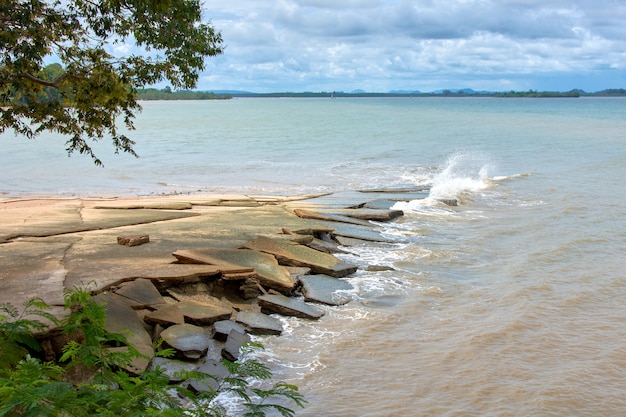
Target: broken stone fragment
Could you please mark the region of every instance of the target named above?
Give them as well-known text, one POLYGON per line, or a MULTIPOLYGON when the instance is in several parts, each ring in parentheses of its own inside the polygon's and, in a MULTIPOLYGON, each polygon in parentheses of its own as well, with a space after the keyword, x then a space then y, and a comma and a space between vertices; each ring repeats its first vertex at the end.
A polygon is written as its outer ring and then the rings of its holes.
POLYGON ((175 383, 181 382, 183 380, 176 375, 182 371, 192 371, 196 369, 197 365, 193 363, 172 359, 161 357, 156 357, 152 359, 152 360, 148 369, 153 370, 160 368, 163 372, 169 378, 170 382, 175 383))
POLYGON ((309 275, 301 277, 302 289, 305 301, 314 302, 337 306, 345 304, 352 300, 352 296, 346 292, 354 289, 350 283, 344 280, 324 275, 309 275))
POLYGON ((183 324, 185 320, 183 313, 180 309, 176 303, 171 305, 167 305, 157 310, 151 312, 145 315, 144 320, 147 323, 151 325, 160 325, 164 327, 168 327, 175 324, 183 324))
POLYGON ((268 314, 275 313, 286 316, 293 316, 303 318, 316 320, 320 318, 324 315, 324 312, 298 299, 292 298, 277 294, 267 294, 257 298, 262 312, 268 314))
POLYGON ((233 329, 241 333, 245 333, 245 328, 243 325, 231 320, 222 320, 214 323, 214 333, 213 338, 219 341, 225 342, 228 336, 233 329))
POLYGON ((117 237, 118 244, 126 246, 136 246, 144 244, 149 242, 149 235, 130 235, 128 236, 121 236, 117 237))
POLYGON ((147 368, 149 359, 153 357, 153 348, 152 339, 145 327, 143 322, 132 308, 127 305, 121 296, 111 293, 101 293, 92 298, 99 304, 103 304, 106 312, 106 319, 105 328, 108 332, 124 334, 130 344, 147 357, 134 360, 129 366, 129 370, 131 369, 136 373, 143 371, 147 368))
POLYGON ((165 304, 165 301, 159 292, 150 280, 140 278, 124 284, 114 292, 117 294, 127 298, 133 301, 142 308, 156 308, 165 304))
POLYGON ((222 380, 230 375, 230 373, 226 367, 220 362, 213 359, 209 359, 200 367, 195 370, 208 376, 202 379, 193 379, 189 381, 188 388, 195 392, 214 392, 218 390, 222 380))
POLYGON ((203 328, 190 324, 177 324, 166 329, 161 333, 161 337, 165 345, 174 349, 186 358, 194 360, 201 358, 207 353, 210 345, 210 341, 203 328))
POLYGON ((232 309, 226 306, 218 300, 216 303, 212 304, 201 303, 193 300, 184 300, 177 305, 184 316, 186 322, 198 325, 211 325, 217 321, 229 319, 231 315, 232 309))
POLYGON ((254 272, 261 285, 285 293, 291 292, 294 288, 296 283, 285 268, 279 265, 275 257, 270 254, 244 249, 232 249, 205 248, 193 250, 179 250, 172 254, 180 261, 188 262, 203 263, 217 266, 222 272, 224 279, 243 279, 250 278, 249 272, 254 272))
POLYGON ((224 358, 230 361, 235 361, 239 359, 241 354, 241 349, 245 344, 250 342, 251 340, 250 336, 244 333, 239 332, 236 330, 232 330, 228 336, 226 343, 224 347, 221 352, 224 358))
POLYGON ((243 324, 247 332, 254 335, 280 335, 283 330, 280 320, 262 313, 241 311, 237 313, 236 322, 243 324))

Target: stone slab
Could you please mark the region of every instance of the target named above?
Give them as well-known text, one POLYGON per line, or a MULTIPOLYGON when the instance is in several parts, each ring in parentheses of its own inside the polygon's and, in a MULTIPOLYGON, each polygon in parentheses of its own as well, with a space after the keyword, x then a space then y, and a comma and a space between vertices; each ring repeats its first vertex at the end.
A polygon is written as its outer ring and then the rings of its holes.
POLYGON ((271 254, 277 258, 282 265, 310 267, 313 272, 339 277, 347 276, 357 271, 357 267, 343 262, 331 254, 315 250, 306 246, 287 241, 272 239, 264 236, 260 236, 254 240, 244 245, 244 247, 250 249, 271 254))
POLYGON ((214 339, 221 341, 226 341, 228 336, 232 330, 236 330, 240 333, 245 333, 245 328, 243 325, 232 320, 222 320, 214 323, 214 333, 213 335, 214 339))
POLYGON ((324 275, 308 275, 300 278, 303 287, 302 291, 304 296, 305 301, 314 302, 330 305, 342 305, 351 301, 353 296, 345 292, 355 289, 348 281, 324 275))
POLYGON ((151 360, 148 370, 154 370, 160 368, 166 376, 168 376, 171 383, 177 383, 182 381, 180 377, 176 374, 183 371, 187 371, 191 372, 197 369, 197 365, 191 362, 187 362, 179 360, 161 357, 156 357, 151 360))
POLYGON ((207 354, 210 345, 210 341, 204 329, 201 327, 190 324, 177 324, 165 329, 161 334, 164 344, 176 350, 183 356, 190 359, 198 359, 207 354))
POLYGON ((179 259, 183 256, 187 259, 214 265, 222 270, 228 268, 229 271, 245 272, 251 270, 253 270, 257 276, 259 283, 264 286, 282 292, 289 293, 294 289, 296 282, 291 277, 289 273, 284 267, 280 266, 275 257, 269 254, 251 250, 243 249, 231 249, 205 248, 203 249, 178 251, 173 254, 179 259))
POLYGON ((282 334, 283 328, 280 320, 262 313, 241 311, 238 312, 235 321, 245 326, 245 330, 249 333, 255 335, 278 335, 282 334))
POLYGON ((170 304, 149 313, 144 316, 144 321, 151 325, 160 325, 164 327, 168 327, 172 325, 185 323, 185 318, 183 313, 180 309, 177 304, 170 304))
POLYGON ((202 379, 193 379, 189 381, 188 388, 195 392, 215 392, 220 387, 222 380, 230 375, 230 373, 226 367, 219 361, 213 359, 209 359, 200 367, 195 370, 208 376, 202 379))
POLYGON ((230 318, 232 311, 231 307, 227 307, 221 302, 217 302, 213 304, 202 303, 190 300, 185 300, 176 305, 183 314, 186 322, 200 326, 210 325, 218 321, 230 318))
POLYGON ((155 307, 165 304, 165 301, 160 293, 150 280, 144 278, 140 278, 123 284, 121 287, 114 291, 117 294, 132 300, 142 306, 139 308, 146 308, 155 307))
POLYGON ((105 328, 108 332, 124 334, 129 343, 142 353, 148 357, 148 359, 140 358, 134 360, 130 367, 136 372, 140 372, 148 368, 150 358, 154 355, 152 340, 143 323, 133 309, 127 305, 121 296, 111 293, 102 293, 94 296, 94 300, 99 304, 103 304, 106 312, 106 319, 105 328))
POLYGON ((244 333, 241 333, 233 329, 228 336, 224 347, 222 350, 222 356, 226 359, 230 361, 236 361, 240 358, 241 354, 241 349, 245 344, 250 342, 251 340, 250 336, 244 333))
POLYGON ((319 212, 310 210, 302 209, 295 209, 294 212, 297 216, 306 219, 310 219, 331 222, 336 222, 354 224, 368 226, 371 224, 366 220, 358 219, 345 215, 326 212, 319 212))
POLYGON ((291 316, 315 320, 319 319, 324 315, 323 311, 298 299, 277 294, 266 294, 257 298, 262 311, 263 312, 268 314, 275 313, 286 316, 291 316))

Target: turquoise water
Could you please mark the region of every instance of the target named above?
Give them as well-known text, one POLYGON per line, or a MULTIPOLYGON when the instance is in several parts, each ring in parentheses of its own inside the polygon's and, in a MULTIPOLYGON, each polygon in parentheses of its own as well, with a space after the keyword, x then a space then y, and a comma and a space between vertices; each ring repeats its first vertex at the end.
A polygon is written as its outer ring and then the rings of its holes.
POLYGON ((359 272, 351 278, 357 299, 343 308, 326 308, 326 316, 318 323, 286 319, 287 335, 263 340, 276 375, 300 386, 310 403, 298 416, 626 416, 626 260, 626 193, 623 183, 626 172, 626 100, 619 98, 543 99, 450 98, 342 99, 240 99, 210 102, 146 102, 133 133, 140 159, 114 155, 105 142, 97 147, 106 168, 95 168, 84 156, 65 156, 62 138, 47 136, 27 143, 4 133, 0 190, 4 196, 54 195, 141 195, 180 192, 298 193, 431 184, 430 197, 398 205, 406 216, 387 227, 387 234, 397 239, 396 244, 353 247, 345 259, 363 266, 373 263, 394 266, 395 272, 359 272), (451 208, 437 202, 442 197, 456 197, 461 205, 451 208))

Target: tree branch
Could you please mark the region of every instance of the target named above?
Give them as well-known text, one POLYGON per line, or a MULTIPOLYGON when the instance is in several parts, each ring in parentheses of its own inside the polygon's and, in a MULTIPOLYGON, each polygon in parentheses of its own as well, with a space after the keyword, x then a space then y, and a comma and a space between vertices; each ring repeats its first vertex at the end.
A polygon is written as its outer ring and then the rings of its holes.
POLYGON ((51 81, 47 81, 34 76, 28 73, 24 72, 21 75, 22 77, 27 79, 33 82, 44 86, 58 88, 59 83, 67 77, 68 75, 66 72, 55 79, 51 81))

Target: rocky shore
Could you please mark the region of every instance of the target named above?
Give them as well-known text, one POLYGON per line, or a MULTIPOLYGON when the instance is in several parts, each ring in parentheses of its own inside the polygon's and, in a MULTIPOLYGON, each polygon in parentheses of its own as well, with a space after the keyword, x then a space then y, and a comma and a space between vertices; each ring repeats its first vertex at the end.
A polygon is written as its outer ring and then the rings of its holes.
MULTIPOLYGON (((0 199, 0 303, 10 303, 17 307, 32 297, 40 297, 50 305, 55 316, 63 316, 63 295, 66 290, 77 287, 87 289, 100 301, 106 304, 108 330, 114 332, 129 330, 129 340, 147 359, 135 360, 127 370, 134 374, 157 365, 165 368, 172 378, 177 369, 196 369, 220 375, 220 357, 237 360, 242 345, 253 335, 280 335, 283 329, 276 315, 293 316, 306 320, 319 320, 324 314, 318 304, 342 305, 352 301, 352 286, 343 278, 357 272, 357 266, 343 262, 338 254, 351 250, 349 246, 388 241, 377 224, 394 220, 404 214, 391 208, 395 202, 426 197, 426 189, 372 190, 332 195, 305 195, 289 197, 228 195, 210 196, 178 195, 135 199, 117 198, 0 199), (155 358, 153 347, 159 339, 178 353, 175 359, 155 358)), ((54 359, 67 340, 52 329, 41 337, 48 359, 54 359)))

